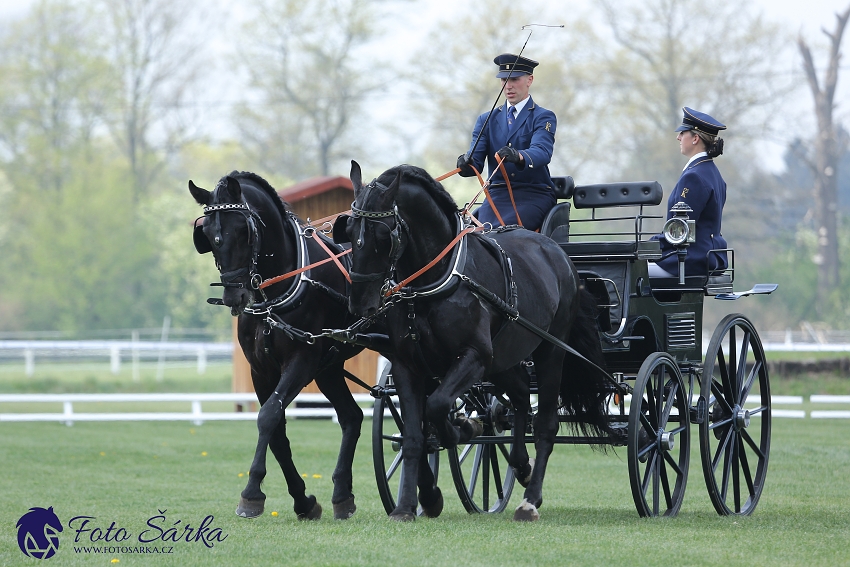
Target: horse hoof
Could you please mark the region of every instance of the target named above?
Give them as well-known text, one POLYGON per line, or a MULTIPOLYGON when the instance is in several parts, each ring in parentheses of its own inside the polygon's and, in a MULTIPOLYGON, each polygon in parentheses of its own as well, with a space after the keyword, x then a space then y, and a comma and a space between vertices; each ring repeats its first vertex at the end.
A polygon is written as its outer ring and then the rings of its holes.
POLYGON ((422 503, 420 495, 420 503, 422 507, 422 512, 424 516, 431 518, 435 518, 439 516, 443 510, 444 502, 442 494, 439 488, 436 488, 437 494, 437 499, 432 503, 428 504, 422 503))
POLYGON ((525 499, 521 503, 515 511, 513 519, 515 521, 525 521, 530 522, 539 520, 539 513, 536 507, 525 499))
POLYGON ((517 476, 517 480, 523 488, 527 488, 530 482, 532 474, 534 469, 535 459, 533 458, 529 458, 527 466, 528 466, 528 472, 526 476, 522 476, 522 470, 515 470, 517 476))
POLYGON ((317 501, 309 512, 301 514, 297 514, 297 518, 300 520, 319 520, 321 517, 323 511, 321 506, 317 501))
POLYGON ((247 499, 241 496, 236 511, 236 515, 243 518, 254 518, 263 514, 264 510, 264 503, 265 499, 247 499))
POLYGON ((353 516, 356 510, 356 506, 354 500, 354 496, 353 496, 342 502, 333 504, 334 519, 341 520, 347 519, 353 516))
POLYGON ((394 512, 389 515, 390 520, 401 522, 414 522, 416 517, 415 514, 408 512, 394 512))
POLYGON ((453 423, 459 427, 460 431, 459 443, 465 443, 483 434, 484 430, 483 424, 478 419, 471 419, 465 416, 458 416, 453 423))

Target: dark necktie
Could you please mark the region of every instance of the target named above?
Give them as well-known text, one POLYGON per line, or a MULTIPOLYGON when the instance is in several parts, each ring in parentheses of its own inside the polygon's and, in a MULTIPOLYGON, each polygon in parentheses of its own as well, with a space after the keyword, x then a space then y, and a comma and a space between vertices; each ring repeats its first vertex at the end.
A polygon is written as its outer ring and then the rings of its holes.
POLYGON ((515 111, 516 113, 516 106, 512 106, 508 108, 507 121, 509 129, 511 129, 514 123, 515 118, 516 116, 515 111))

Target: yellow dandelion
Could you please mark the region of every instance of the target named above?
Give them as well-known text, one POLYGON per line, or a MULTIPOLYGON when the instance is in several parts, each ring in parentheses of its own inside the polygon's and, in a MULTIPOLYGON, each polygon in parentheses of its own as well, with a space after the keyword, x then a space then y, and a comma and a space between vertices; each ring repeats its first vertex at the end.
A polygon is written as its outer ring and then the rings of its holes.
POLYGON ((309 477, 308 476, 306 473, 302 473, 302 477, 305 478, 309 477))
POLYGON ((322 475, 318 474, 314 474, 311 476, 315 479, 319 479, 322 478, 322 475))
POLYGON ((105 456, 106 454, 105 452, 101 451, 100 454, 100 456, 105 456))
POLYGON ((244 477, 244 473, 240 473, 242 472, 238 473, 238 477, 240 478, 244 477))
POLYGON ((194 435, 195 433, 195 429, 191 428, 193 429, 188 430, 190 431, 190 434, 194 435))
POLYGON ((274 517, 277 517, 279 515, 277 511, 274 511, 270 514, 274 517))
POLYGON ((205 451, 202 451, 201 454, 201 456, 205 456, 204 457, 208 455, 209 454, 205 451))
POLYGON ((111 561, 111 563, 118 563, 121 561, 117 558, 113 558, 111 561))

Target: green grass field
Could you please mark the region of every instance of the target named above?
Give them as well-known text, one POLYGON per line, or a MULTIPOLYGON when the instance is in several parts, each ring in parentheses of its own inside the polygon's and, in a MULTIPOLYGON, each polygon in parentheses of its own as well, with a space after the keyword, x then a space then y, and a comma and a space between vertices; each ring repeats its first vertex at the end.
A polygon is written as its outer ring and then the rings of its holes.
MULTIPOLYGON (((758 508, 752 517, 718 517, 707 498, 697 455, 692 456, 688 488, 681 514, 675 519, 640 519, 632 506, 624 448, 606 456, 582 447, 557 446, 547 475, 541 521, 531 525, 512 523, 510 512, 491 516, 468 516, 458 502, 446 465, 439 478, 447 503, 442 517, 401 525, 388 520, 376 492, 371 463, 369 420, 365 423, 355 464, 355 490, 359 512, 349 521, 333 521, 330 509, 331 479, 339 438, 338 427, 328 421, 290 420, 289 429, 296 460, 308 486, 325 508, 325 518, 308 524, 295 519, 282 475, 274 464, 263 488, 268 496, 265 515, 253 520, 236 518, 234 510, 252 456, 256 429, 252 423, 207 423, 199 427, 184 423, 79 423, 70 428, 56 423, 0 424, 0 565, 35 565, 40 561, 25 557, 17 548, 15 523, 31 506, 52 507, 66 527, 51 565, 489 565, 833 565, 850 564, 850 421, 775 419, 768 481, 758 508), (93 524, 105 529, 113 522, 134 536, 122 545, 138 544, 135 538, 162 509, 167 520, 154 520, 164 530, 178 521, 196 526, 209 514, 227 538, 210 549, 197 542, 166 543, 174 547, 172 555, 74 553, 74 532, 67 528, 68 519, 80 515, 94 516, 93 524)), ((517 488, 508 507, 511 511, 522 498, 517 488)))

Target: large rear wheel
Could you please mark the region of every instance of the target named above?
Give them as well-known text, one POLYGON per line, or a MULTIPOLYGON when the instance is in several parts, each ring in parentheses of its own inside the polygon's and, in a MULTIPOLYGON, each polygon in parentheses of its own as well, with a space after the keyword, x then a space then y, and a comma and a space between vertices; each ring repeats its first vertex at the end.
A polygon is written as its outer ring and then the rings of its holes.
POLYGON ((749 515, 754 511, 763 489, 768 465, 771 431, 771 404, 768 371, 761 341, 751 322, 740 314, 730 314, 721 321, 713 334, 707 350, 703 370, 699 403, 706 408, 706 417, 699 427, 701 456, 708 493, 716 510, 720 515, 749 515))
POLYGON ((628 438, 627 442, 629 474, 633 498, 638 512, 642 517, 673 516, 677 514, 683 501, 687 479, 690 448, 690 432, 688 416, 688 397, 679 367, 674 359, 667 353, 657 352, 649 356, 642 365, 637 376, 630 404, 628 438))

